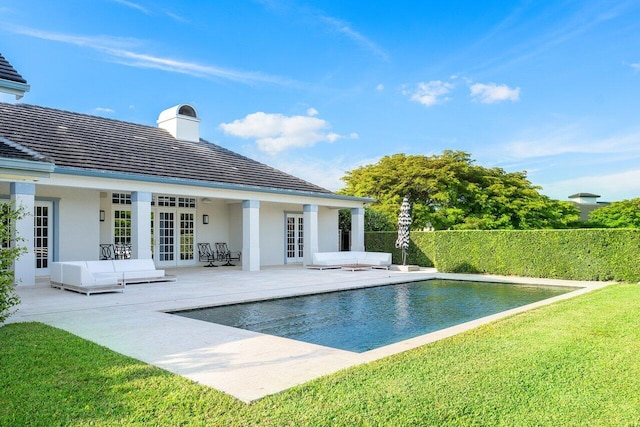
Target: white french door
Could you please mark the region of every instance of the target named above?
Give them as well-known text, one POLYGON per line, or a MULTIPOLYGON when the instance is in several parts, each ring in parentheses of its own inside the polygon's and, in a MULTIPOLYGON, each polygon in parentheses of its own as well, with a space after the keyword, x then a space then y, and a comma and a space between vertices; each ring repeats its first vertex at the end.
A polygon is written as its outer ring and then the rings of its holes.
POLYGON ((53 215, 53 202, 41 201, 36 201, 34 207, 34 247, 36 275, 49 275, 49 267, 52 260, 53 228, 52 213, 53 215))
POLYGON ((192 211, 158 209, 153 214, 153 222, 154 227, 152 233, 154 244, 154 259, 157 265, 167 267, 182 265, 190 265, 194 264, 195 220, 195 213, 192 211))
POLYGON ((302 262, 304 254, 303 249, 304 245, 303 222, 303 214, 296 214, 288 213, 286 216, 286 234, 285 238, 286 248, 286 263, 293 263, 302 262))

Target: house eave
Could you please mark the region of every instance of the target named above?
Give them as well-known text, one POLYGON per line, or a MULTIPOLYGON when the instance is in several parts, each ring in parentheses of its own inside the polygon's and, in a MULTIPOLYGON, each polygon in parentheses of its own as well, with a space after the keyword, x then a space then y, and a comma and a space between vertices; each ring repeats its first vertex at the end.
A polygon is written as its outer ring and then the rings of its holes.
POLYGON ((59 174, 134 181, 178 185, 185 185, 198 187, 246 192, 257 192, 295 196, 299 196, 364 203, 374 203, 375 199, 341 195, 333 193, 324 193, 307 191, 245 185, 175 178, 107 171, 82 169, 78 168, 55 166, 53 172, 59 174))
POLYGON ((24 95, 24 94, 30 90, 30 85, 9 80, 4 79, 0 79, 0 90, 2 91, 16 96, 16 99, 21 99, 24 95))
POLYGON ((7 180, 36 180, 45 178, 49 178, 54 169, 53 163, 24 160, 22 159, 16 159, 0 158, 0 179, 7 180))

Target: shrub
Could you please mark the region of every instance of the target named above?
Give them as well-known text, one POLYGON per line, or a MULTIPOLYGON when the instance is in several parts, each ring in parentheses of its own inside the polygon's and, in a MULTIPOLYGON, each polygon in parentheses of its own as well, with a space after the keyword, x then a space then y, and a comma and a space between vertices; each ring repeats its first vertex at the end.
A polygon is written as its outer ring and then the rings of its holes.
POLYGON ((15 222, 23 217, 24 211, 21 209, 15 210, 12 204, 0 204, 0 309, 0 325, 14 312, 10 310, 21 301, 14 291, 15 284, 14 273, 12 269, 14 261, 27 249, 18 245, 20 240, 18 236, 12 236, 15 222))
MULTIPOLYGON (((481 273, 576 280, 611 280, 635 282, 640 281, 640 271, 634 261, 640 252, 640 229, 570 229, 566 230, 479 230, 459 231, 411 232, 410 262, 422 266, 435 266, 440 272, 481 273)), ((366 233, 366 249, 393 253, 395 238, 394 233, 366 233)))

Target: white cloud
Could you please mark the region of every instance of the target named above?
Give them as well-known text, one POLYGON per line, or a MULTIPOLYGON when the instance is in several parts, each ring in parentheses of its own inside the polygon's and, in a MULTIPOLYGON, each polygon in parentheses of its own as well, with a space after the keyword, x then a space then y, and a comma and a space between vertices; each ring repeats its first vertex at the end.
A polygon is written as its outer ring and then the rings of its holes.
POLYGON ((309 108, 307 111, 307 115, 312 117, 317 115, 320 113, 314 108, 309 108))
POLYGON ((436 80, 434 81, 418 83, 416 88, 412 90, 403 90, 403 94, 410 95, 410 99, 413 101, 418 102, 426 106, 432 106, 447 101, 449 98, 445 95, 448 95, 454 87, 451 83, 436 80))
POLYGON ((114 112, 116 111, 110 108, 96 107, 94 110, 95 113, 110 114, 116 113, 114 112))
POLYGON ((384 90, 384 86, 383 84, 379 84, 376 86, 376 90, 378 91, 382 91, 384 90))
POLYGON ((640 170, 630 170, 621 172, 609 174, 593 176, 586 176, 543 184, 543 193, 560 200, 566 200, 570 194, 581 192, 589 192, 598 194, 602 196, 601 201, 614 201, 635 198, 640 195, 640 170))
POLYGON ((500 147, 499 151, 515 159, 525 159, 575 153, 574 154, 628 155, 632 153, 640 153, 640 131, 634 130, 601 138, 594 138, 584 124, 578 123, 549 131, 544 131, 540 135, 538 130, 527 133, 536 133, 532 136, 525 136, 500 147))
POLYGON ((389 55, 375 43, 351 27, 351 25, 341 20, 329 16, 321 15, 318 17, 334 30, 345 35, 362 47, 385 61, 389 61, 389 55))
POLYGON ((280 170, 332 191, 336 191, 344 187, 344 182, 340 179, 345 176, 346 172, 368 164, 374 164, 378 162, 379 158, 354 160, 351 156, 347 157, 340 156, 328 159, 310 158, 296 154, 295 156, 291 156, 283 155, 275 157, 270 157, 263 161, 280 170))
POLYGON ((139 4, 124 0, 114 0, 115 2, 123 5, 137 10, 142 12, 146 14, 149 14, 149 10, 139 4))
POLYGON ((636 71, 640 71, 640 63, 633 63, 635 64, 631 64, 631 67, 635 69, 636 71))
POLYGON ((236 120, 230 123, 220 123, 220 128, 227 134, 243 138, 255 138, 258 149, 263 152, 274 155, 291 148, 311 147, 317 143, 323 141, 332 143, 345 137, 336 133, 325 131, 330 128, 330 124, 324 120, 315 117, 305 116, 285 116, 281 114, 270 114, 262 112, 248 114, 245 118, 236 120))
POLYGON ((152 68, 174 73, 186 74, 202 78, 219 78, 248 84, 259 83, 268 83, 289 86, 298 86, 298 83, 276 76, 267 75, 259 72, 248 72, 185 61, 170 58, 135 52, 131 49, 139 46, 142 42, 134 39, 103 36, 80 36, 68 34, 42 31, 25 27, 7 26, 6 28, 14 33, 41 39, 65 43, 92 49, 106 55, 109 61, 127 66, 139 68, 152 68))
POLYGON ((485 84, 479 83, 470 85, 471 97, 475 99, 476 101, 487 104, 505 101, 518 101, 520 94, 520 88, 518 87, 514 89, 510 88, 506 85, 497 85, 494 83, 485 84))

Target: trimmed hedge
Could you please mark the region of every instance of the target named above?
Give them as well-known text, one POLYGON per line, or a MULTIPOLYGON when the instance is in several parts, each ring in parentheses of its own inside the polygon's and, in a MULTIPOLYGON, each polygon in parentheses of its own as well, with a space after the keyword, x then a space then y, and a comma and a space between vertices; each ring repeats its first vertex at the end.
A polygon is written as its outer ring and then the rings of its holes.
MULTIPOLYGON (((568 230, 480 230, 424 232, 411 232, 409 263, 428 267, 435 266, 440 272, 480 273, 578 280, 592 280, 603 281, 612 280, 634 282, 640 281, 640 229, 572 229, 568 230)), ((401 263, 401 254, 394 246, 397 233, 366 233, 365 239, 367 250, 374 251, 393 252, 393 263, 401 263)))
MULTIPOLYGON (((425 267, 434 267, 435 232, 410 232, 410 241, 408 263, 425 267)), ((388 252, 392 253, 392 262, 398 265, 402 263, 402 250, 394 247, 397 237, 397 232, 367 232, 365 235, 365 246, 367 251, 376 252, 388 252)))

